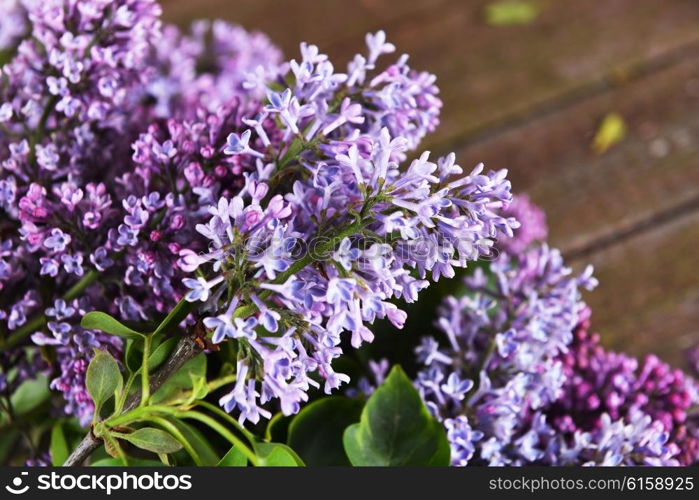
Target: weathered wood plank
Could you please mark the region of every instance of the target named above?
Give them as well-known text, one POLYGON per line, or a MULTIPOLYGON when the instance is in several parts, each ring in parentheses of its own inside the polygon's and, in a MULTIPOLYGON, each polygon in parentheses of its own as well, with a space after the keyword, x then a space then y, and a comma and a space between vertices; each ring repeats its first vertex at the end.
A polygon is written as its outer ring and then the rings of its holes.
POLYGON ((300 41, 313 43, 331 51, 331 55, 344 58, 361 49, 365 33, 382 29, 402 19, 424 15, 425 11, 442 9, 451 0, 423 0, 407 2, 403 0, 361 0, 357 1, 337 0, 298 0, 294 1, 264 0, 204 0, 197 2, 182 0, 162 0, 165 18, 169 21, 185 26, 193 19, 204 18, 221 18, 243 25, 248 29, 261 30, 280 46, 289 57, 297 56, 300 41), (351 39, 353 46, 344 52, 330 46, 341 39, 351 39))
POLYGON ((652 351, 678 366, 683 366, 685 348, 699 340, 699 157, 699 51, 695 56, 591 98, 492 137, 458 152, 463 166, 482 160, 488 164, 509 167, 515 188, 528 192, 547 211, 552 244, 562 248, 579 267, 588 261, 594 263, 601 286, 586 297, 593 311, 593 324, 609 346, 641 356, 652 351), (591 152, 590 143, 602 117, 610 111, 619 112, 627 121, 628 137, 601 157, 591 152))
POLYGON ((692 0, 613 0, 602 2, 545 2, 541 16, 532 25, 513 27, 491 27, 483 21, 483 8, 490 0, 420 0, 408 2, 396 0, 364 0, 356 2, 337 0, 281 2, 270 0, 205 0, 193 3, 182 0, 166 0, 164 4, 166 18, 183 24, 193 17, 222 17, 266 32, 292 57, 298 53, 298 43, 303 40, 318 44, 339 62, 345 61, 355 52, 363 49, 363 33, 384 28, 400 51, 410 53, 414 66, 437 73, 444 103, 443 124, 428 142, 440 149, 489 127, 526 114, 530 110, 603 80, 606 74, 628 71, 641 61, 699 39, 699 3, 692 0))
POLYGON ((624 74, 646 59, 675 49, 698 39, 699 3, 688 0, 616 0, 601 2, 548 2, 539 19, 529 26, 500 28, 487 26, 482 22, 481 8, 488 0, 457 5, 454 10, 429 23, 414 21, 411 27, 399 26, 391 36, 401 49, 411 53, 416 66, 425 67, 437 74, 445 103, 442 125, 432 140, 442 148, 449 142, 523 115, 550 102, 589 88, 592 83, 603 81, 609 74, 624 74))
POLYGON ((594 254, 590 259, 596 269, 596 275, 600 280, 600 287, 585 297, 593 312, 592 320, 594 328, 600 333, 604 343, 617 350, 621 350, 640 356, 653 352, 677 366, 685 366, 684 350, 699 341, 699 211, 694 211, 675 220, 671 224, 662 225, 594 254))
POLYGON ((628 230, 660 214, 699 198, 699 97, 695 88, 699 82, 699 52, 693 58, 620 86, 611 91, 568 107, 558 112, 494 136, 458 151, 457 156, 462 165, 470 165, 482 160, 491 167, 508 167, 516 191, 526 191, 548 212, 552 243, 571 255, 592 250, 596 242, 628 230), (628 130, 627 139, 600 157, 591 151, 590 144, 602 117, 610 111, 618 112, 626 119, 628 130))

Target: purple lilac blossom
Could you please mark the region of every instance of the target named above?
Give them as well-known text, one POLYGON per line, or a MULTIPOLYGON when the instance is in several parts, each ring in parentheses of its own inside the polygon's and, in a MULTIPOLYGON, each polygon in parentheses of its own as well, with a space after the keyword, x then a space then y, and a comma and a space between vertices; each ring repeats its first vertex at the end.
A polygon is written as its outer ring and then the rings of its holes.
MULTIPOLYGON (((285 195, 267 200, 270 220, 279 222, 273 234, 282 236, 293 211, 294 237, 318 235, 318 216, 330 225, 340 224, 349 207, 370 209, 365 198, 385 212, 371 227, 372 232, 401 234, 394 247, 376 244, 360 255, 355 234, 348 233, 335 255, 348 277, 327 278, 319 287, 309 275, 301 290, 294 289, 292 313, 305 319, 335 318, 330 331, 303 321, 298 331, 312 340, 284 339, 278 344, 312 342, 313 356, 302 361, 325 376, 327 391, 347 380, 329 366, 338 353, 338 331, 350 328, 355 346, 373 337, 363 322, 386 316, 401 327, 406 315, 384 299, 399 295, 414 301, 429 270, 435 280, 489 250, 496 232, 510 233, 516 222, 494 215, 509 199, 509 186, 502 173, 482 175, 480 166, 464 179, 454 180, 461 171, 450 156, 432 164, 424 154, 400 180, 396 162, 437 124, 440 103, 432 75, 411 71, 405 56, 381 71, 375 71, 377 56, 395 50, 382 33, 368 36, 369 56, 356 56, 345 74, 335 73, 332 64, 313 46, 302 44, 302 61, 278 64, 279 52, 263 37, 220 22, 195 24, 189 36, 167 27, 162 38, 158 5, 151 1, 123 0, 119 2, 52 0, 27 7, 31 37, 19 44, 16 55, 4 68, 1 146, 6 150, 0 182, 0 205, 6 214, 0 284, 22 299, 2 306, 0 317, 12 333, 44 310, 47 325, 32 335, 33 342, 56 350, 58 375, 51 384, 66 397, 66 410, 88 423, 93 409, 84 387, 84 372, 95 346, 119 353, 120 342, 100 333, 82 330, 73 314, 100 308, 124 320, 143 321, 172 307, 192 280, 183 278, 198 267, 210 234, 197 235, 218 199, 241 199, 247 192, 256 206, 266 197, 268 180, 285 195), (65 307, 72 313, 55 322, 52 317, 62 294, 84 276, 97 272, 103 276, 65 307), (285 153, 305 172, 295 180, 275 172, 285 153), (359 298, 364 276, 379 275, 380 296, 359 298), (53 298, 38 293, 40 280, 52 280, 53 298), (299 160, 291 153, 297 139, 310 146, 299 160), (294 88, 276 94, 268 86, 283 85, 293 73, 294 88), (404 264, 418 265, 419 279, 408 275, 404 264), (390 276, 380 276, 382 264, 392 266, 390 276), (380 261, 367 264, 371 252, 380 261), (424 254, 437 244, 440 251, 424 254), (33 140, 24 137, 27 125, 33 140), (419 260, 404 258, 412 252, 419 260)), ((276 295, 270 308, 260 297, 245 296, 259 311, 259 317, 219 322, 217 339, 236 334, 255 342, 255 322, 273 332, 289 325, 275 308, 291 304, 288 291, 268 290, 276 295)), ((276 377, 263 386, 262 401, 286 391, 281 404, 286 413, 296 411, 308 387, 279 382, 288 376, 282 359, 267 364, 276 377)), ((260 271, 255 278, 271 278, 286 268, 289 238, 248 256, 260 271)), ((252 229, 258 213, 246 210, 245 221, 252 229)), ((189 295, 207 298, 209 283, 189 295)), ((255 346, 259 355, 272 351, 268 342, 255 346)), ((240 405, 244 415, 256 415, 260 411, 240 405)))
MULTIPOLYGON (((30 337, 36 343, 56 352, 51 386, 64 395, 66 413, 75 414, 84 425, 91 420, 92 405, 84 385, 85 370, 95 348, 106 349, 117 357, 122 349, 119 339, 79 328, 80 315, 97 308, 125 320, 150 320, 169 310, 183 294, 182 279, 188 272, 175 266, 183 250, 202 251, 206 243, 193 228, 207 218, 207 206, 220 195, 233 196, 243 185, 242 171, 255 168, 255 162, 222 154, 228 133, 246 128, 241 119, 258 115, 262 104, 241 84, 254 61, 272 66, 280 54, 262 34, 249 35, 240 28, 220 22, 212 24, 213 45, 202 46, 209 25, 196 25, 197 39, 177 35, 175 27, 166 27, 168 35, 180 41, 168 55, 164 50, 168 42, 161 37, 160 6, 152 0, 49 0, 41 2, 21 1, 24 29, 32 36, 17 42, 12 59, 0 69, 0 272, 0 330, 11 335, 43 312, 47 323, 30 337), (74 311, 60 320, 52 316, 61 298, 71 287, 94 272, 100 277, 63 307, 74 311), (167 78, 179 81, 178 96, 168 101, 168 114, 161 113, 156 81, 167 78), (201 69, 195 62, 205 54, 219 61, 213 67, 201 69), (198 96, 218 91, 216 103, 198 103, 198 96), (180 74, 174 58, 180 53, 180 74), (238 82, 223 93, 229 82, 238 82)), ((37 349, 22 345, 2 355, 2 372, 8 373, 37 349)), ((33 377, 37 371, 21 370, 22 378, 33 377)), ((267 124, 262 122, 257 128, 263 132, 267 124)), ((267 140, 277 140, 272 130, 267 140)))
POLYGON ((548 228, 546 222, 546 216, 544 211, 530 200, 529 196, 525 194, 513 196, 513 200, 503 212, 505 216, 514 218, 520 223, 520 227, 514 231, 514 236, 510 237, 503 235, 497 239, 497 246, 503 250, 513 255, 519 254, 527 250, 532 244, 545 241, 548 235, 548 228))
POLYGON ((0 52, 7 51, 13 51, 21 39, 26 35, 28 26, 27 17, 27 6, 32 4, 32 0, 3 0, 0 6, 3 14, 0 18, 0 52))
MULTIPOLYGON (((477 425, 470 424, 483 435, 476 445, 475 462, 495 465, 516 465, 539 460, 543 452, 534 438, 526 432, 531 425, 521 415, 539 411, 558 398, 563 383, 562 364, 557 358, 572 341, 572 333, 584 304, 581 299, 581 288, 593 288, 596 283, 589 269, 577 276, 572 275, 557 250, 542 245, 518 256, 502 255, 492 262, 489 276, 479 269, 465 281, 470 292, 460 298, 448 297, 440 310, 437 325, 447 338, 443 345, 434 337, 426 337, 416 349, 417 359, 424 367, 417 376, 416 385, 432 413, 441 420, 469 415, 477 425)), ((463 457, 460 444, 452 449, 455 457, 463 457)))
POLYGON ((615 420, 624 419, 637 412, 647 415, 655 422, 659 422, 669 437, 669 444, 674 444, 682 453, 677 457, 681 465, 690 465, 699 461, 699 435, 696 430, 699 419, 696 408, 699 403, 699 385, 681 370, 672 368, 653 355, 648 355, 640 364, 635 358, 603 349, 598 334, 590 333, 589 311, 584 311, 579 324, 575 329, 573 342, 569 350, 561 356, 566 379, 561 397, 547 410, 548 418, 560 434, 572 434, 578 430, 591 431, 599 429, 604 415, 608 415, 615 420))
POLYGON ((245 95, 260 101, 266 96, 267 82, 279 73, 282 62, 282 53, 263 33, 249 32, 238 26, 219 20, 197 20, 192 23, 189 33, 183 33, 176 26, 164 25, 162 36, 154 45, 150 62, 157 71, 157 75, 144 89, 148 97, 154 101, 154 111, 157 117, 171 117, 175 114, 192 119, 201 108, 211 113, 217 112, 221 106, 227 105, 233 97, 245 95))
MULTIPOLYGON (((636 361, 626 356, 607 352, 598 344, 599 337, 587 334, 589 311, 581 299, 580 290, 592 288, 596 283, 589 269, 576 277, 565 267, 559 253, 543 244, 518 255, 502 254, 491 266, 492 277, 478 271, 466 281, 470 291, 460 298, 448 297, 441 308, 437 325, 444 335, 443 342, 427 336, 416 350, 418 361, 424 365, 414 382, 431 412, 444 423, 451 444, 453 465, 635 465, 675 465, 695 463, 697 459, 697 414, 697 386, 691 379, 650 355, 639 368, 636 361)), ((375 387, 364 379, 361 389, 369 392, 375 387)))
MULTIPOLYGON (((121 344, 99 333, 83 331, 77 321, 52 321, 48 313, 57 299, 85 274, 93 244, 105 235, 105 225, 110 215, 111 198, 102 181, 111 182, 109 164, 119 169, 128 164, 128 129, 133 105, 129 101, 130 90, 141 84, 146 73, 143 65, 152 39, 158 35, 160 8, 154 2, 133 0, 80 2, 60 0, 48 0, 40 2, 24 2, 29 35, 20 42, 13 58, 0 69, 4 82, 0 89, 3 108, 0 135, 0 206, 3 213, 0 232, 3 236, 0 278, 0 286, 4 291, 0 306, 9 333, 18 330, 45 309, 48 320, 45 329, 36 334, 41 343, 57 346, 54 387, 64 393, 67 408, 87 424, 92 410, 84 385, 84 372, 94 347, 108 345, 118 350, 121 344)), ((85 300, 97 307, 106 307, 98 287, 86 292, 85 300)))
POLYGON ((369 55, 355 57, 346 73, 336 73, 331 62, 313 45, 301 44, 302 61, 292 60, 268 85, 294 83, 288 89, 267 91, 267 103, 243 133, 230 133, 225 153, 247 162, 256 161, 256 170, 244 172, 245 184, 238 196, 223 196, 209 207, 210 220, 196 229, 210 241, 206 254, 183 251, 180 268, 203 271, 207 277, 184 279, 188 300, 205 302, 208 314, 203 323, 213 331, 217 341, 232 339, 238 348, 238 378, 234 389, 220 401, 226 411, 238 411, 240 420, 255 422, 271 413, 262 405, 275 398, 286 415, 297 412, 311 387, 319 384, 309 375, 319 373, 326 394, 350 379, 334 370, 331 362, 342 354, 341 339, 346 331, 354 348, 374 339, 368 326, 377 318, 387 318, 400 329, 407 314, 388 300, 398 297, 412 303, 431 280, 454 277, 454 269, 489 253, 497 233, 511 235, 517 223, 496 213, 512 200, 505 171, 484 172, 482 164, 465 175, 452 154, 433 162, 425 152, 402 171, 398 164, 436 124, 440 104, 431 76, 411 71, 404 58, 382 70, 375 69, 378 55, 393 51, 382 33, 368 36, 369 55))

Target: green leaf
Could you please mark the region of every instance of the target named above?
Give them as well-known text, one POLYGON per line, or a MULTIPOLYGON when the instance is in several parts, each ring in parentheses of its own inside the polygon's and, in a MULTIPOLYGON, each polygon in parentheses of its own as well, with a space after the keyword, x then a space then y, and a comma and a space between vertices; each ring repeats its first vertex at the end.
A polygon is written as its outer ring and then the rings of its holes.
POLYGON ((93 400, 95 405, 95 415, 99 415, 99 411, 102 406, 115 392, 123 383, 122 377, 117 362, 110 354, 105 351, 98 351, 88 366, 86 376, 86 383, 87 389, 93 400))
POLYGON ((45 375, 41 374, 34 379, 25 381, 17 388, 10 398, 15 416, 20 416, 30 412, 49 399, 50 395, 49 383, 48 379, 45 375))
POLYGON ((190 372, 191 386, 191 393, 187 400, 185 404, 191 404, 198 400, 202 400, 207 396, 208 392, 208 387, 206 377, 200 375, 194 374, 190 372))
POLYGON ((219 461, 219 457, 202 433, 195 427, 179 419, 167 419, 174 425, 175 425, 198 454, 203 466, 215 466, 219 461))
POLYGON ((21 437, 20 432, 16 429, 4 429, 0 436, 0 462, 4 465, 12 465, 9 461, 10 457, 9 456, 14 449, 17 442, 21 437))
POLYGON ((231 448, 218 463, 217 466, 222 467, 243 467, 247 466, 247 458, 244 453, 240 451, 235 447, 231 447, 231 448))
POLYGON ((304 461, 308 466, 328 466, 351 465, 343 448, 343 432, 347 427, 360 419, 364 402, 357 399, 352 399, 340 396, 333 396, 320 399, 304 407, 290 424, 287 443, 304 461))
POLYGON ((83 316, 81 323, 82 328, 100 330, 110 334, 115 335, 129 339, 141 339, 148 335, 156 336, 170 329, 175 327, 184 320, 194 307, 194 304, 188 302, 182 298, 168 314, 152 333, 144 333, 133 330, 108 314, 98 311, 92 311, 83 316))
POLYGON ((154 336, 176 327, 181 323, 192 310, 194 307, 194 303, 187 302, 183 297, 176 305, 152 333, 154 336))
POLYGON ((126 465, 124 458, 126 456, 122 449, 120 443, 112 435, 108 433, 101 433, 100 436, 103 440, 104 448, 108 455, 121 461, 122 465, 126 465))
POLYGON ((526 25, 531 23, 537 18, 540 12, 540 7, 536 4, 530 1, 520 0, 503 0, 488 4, 485 9, 485 17, 486 23, 492 26, 526 25))
POLYGON ((258 466, 281 467, 293 467, 305 465, 303 461, 292 449, 285 445, 280 443, 274 443, 254 442, 254 450, 259 459, 258 466))
POLYGON ((156 453, 161 454, 173 453, 183 448, 181 443, 168 433, 160 429, 149 427, 145 427, 128 434, 115 434, 116 437, 127 441, 139 448, 156 453))
MULTIPOLYGON (((155 370, 165 362, 174 349, 179 339, 177 337, 173 337, 153 346, 149 360, 149 370, 155 370)), ((132 374, 141 368, 142 363, 143 349, 143 340, 128 339, 124 359, 127 367, 132 374)))
MULTIPOLYGON (((117 458, 102 458, 90 464, 91 466, 98 467, 123 467, 123 463, 121 459, 117 458)), ((162 463, 158 460, 138 459, 129 457, 129 466, 146 467, 162 467, 162 463)))
POLYGON ((286 442, 287 440, 289 426, 293 418, 292 416, 286 416, 280 412, 274 415, 270 420, 265 431, 265 441, 286 442))
POLYGON ((600 125, 593 140, 592 147, 593 151, 600 155, 616 144, 623 140, 626 135, 627 129, 624 119, 617 113, 610 113, 605 116, 600 125))
POLYGON ((64 431, 61 421, 54 424, 51 432, 50 451, 53 466, 59 466, 63 464, 69 456, 70 452, 64 431))
POLYGON ((139 339, 128 339, 126 345, 124 357, 124 362, 130 373, 134 373, 140 369, 143 352, 143 341, 139 339))
POLYGON ((130 338, 134 339, 141 338, 145 335, 128 327, 108 314, 98 311, 90 311, 81 319, 81 326, 86 329, 93 329, 102 331, 106 333, 129 339, 130 338))
POLYGON ((345 430, 343 438, 344 447, 351 464, 357 466, 448 466, 450 459, 450 449, 445 430, 441 424, 431 417, 428 411, 410 380, 399 366, 395 366, 385 381, 369 399, 362 412, 360 422, 350 426, 345 430))
POLYGON ((193 377, 206 377, 207 358, 203 353, 196 356, 186 363, 152 395, 151 400, 152 404, 158 404, 168 399, 181 391, 191 389, 193 384, 193 377))
POLYGON ((151 353, 149 360, 148 366, 149 370, 153 370, 157 368, 165 362, 174 349, 179 339, 175 337, 168 339, 158 345, 151 353))

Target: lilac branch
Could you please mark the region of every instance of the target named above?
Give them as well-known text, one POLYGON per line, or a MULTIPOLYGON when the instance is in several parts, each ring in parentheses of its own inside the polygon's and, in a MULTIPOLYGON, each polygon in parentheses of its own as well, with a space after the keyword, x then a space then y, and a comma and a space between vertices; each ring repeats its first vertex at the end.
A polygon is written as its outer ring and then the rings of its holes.
MULTIPOLYGON (((152 393, 162 386, 166 381, 188 361, 193 358, 202 351, 201 347, 197 344, 193 335, 189 334, 180 339, 173 352, 165 362, 152 376, 149 383, 150 391, 152 393)), ((91 429, 71 454, 63 465, 66 466, 79 466, 102 444, 102 440, 96 437, 91 429)), ((141 391, 135 393, 127 399, 124 409, 124 413, 129 411, 137 407, 141 400, 141 391)))

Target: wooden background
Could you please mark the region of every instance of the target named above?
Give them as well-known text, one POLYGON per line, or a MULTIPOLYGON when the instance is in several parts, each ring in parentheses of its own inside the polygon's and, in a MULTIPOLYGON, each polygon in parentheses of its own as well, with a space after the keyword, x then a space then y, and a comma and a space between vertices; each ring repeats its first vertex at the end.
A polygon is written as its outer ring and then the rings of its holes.
POLYGON ((548 214, 552 244, 562 249, 575 268, 592 261, 601 285, 585 297, 593 310, 593 323, 609 346, 639 355, 652 352, 679 366, 684 366, 684 349, 699 341, 699 2, 695 0, 539 0, 543 11, 533 23, 522 26, 493 27, 484 22, 485 0, 463 0, 164 0, 165 19, 185 26, 193 18, 220 17, 267 33, 290 57, 297 57, 299 41, 315 43, 341 67, 356 51, 364 51, 364 33, 384 29, 399 51, 411 54, 412 66, 436 73, 444 102, 441 125, 423 147, 441 153, 455 150, 459 163, 465 167, 482 161, 492 168, 508 168, 516 192, 527 192, 548 214), (594 154, 589 146, 603 117, 612 111, 621 114, 629 128, 625 139, 602 155, 594 154))

